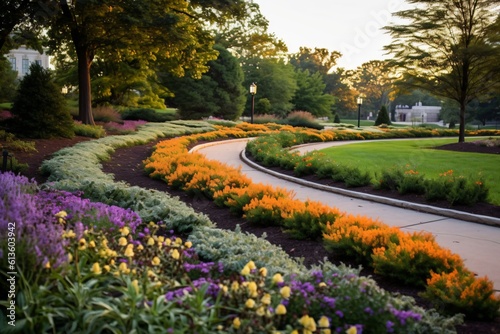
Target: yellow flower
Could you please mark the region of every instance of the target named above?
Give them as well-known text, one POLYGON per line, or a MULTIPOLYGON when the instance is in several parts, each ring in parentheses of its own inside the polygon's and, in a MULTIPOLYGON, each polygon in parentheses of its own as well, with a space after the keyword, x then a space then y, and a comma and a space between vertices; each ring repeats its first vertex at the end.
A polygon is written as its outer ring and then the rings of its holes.
POLYGON ((233 326, 235 329, 239 329, 241 325, 241 321, 240 321, 239 317, 235 317, 237 318, 234 318, 233 322, 233 326))
POLYGON ((276 284, 277 283, 282 283, 284 281, 282 275, 280 273, 276 273, 273 277, 272 281, 276 284))
POLYGON ((266 277, 267 275, 267 270, 264 266, 263 268, 260 268, 259 273, 262 277, 266 277))
POLYGON ((317 325, 323 329, 328 329, 330 326, 329 320, 326 316, 322 316, 319 320, 317 325))
POLYGON ((124 253, 125 256, 129 257, 133 257, 134 255, 133 248, 133 244, 129 244, 126 249, 124 253))
POLYGON ((71 239, 75 237, 76 237, 76 235, 73 230, 70 230, 65 232, 62 235, 63 238, 71 239))
POLYGON ((177 260, 180 258, 180 255, 177 249, 173 249, 171 252, 171 257, 177 260))
POLYGON ((225 296, 226 294, 227 296, 228 288, 226 285, 221 284, 219 284, 219 287, 225 296))
POLYGON ((155 243, 154 239, 151 237, 150 236, 147 242, 147 245, 150 246, 154 245, 155 243))
POLYGON ((163 243, 165 239, 164 236, 159 236, 158 235, 157 240, 159 243, 163 243))
POLYGON ((346 332, 346 334, 357 334, 357 328, 355 326, 351 326, 346 332))
POLYGON ((290 287, 286 286, 285 286, 280 289, 280 293, 283 298, 288 299, 290 297, 291 291, 290 287))
POLYGON ((231 289, 232 291, 236 291, 238 290, 240 285, 239 284, 237 281, 233 281, 231 285, 231 289))
POLYGON ((47 261, 44 266, 45 269, 50 269, 51 267, 50 261, 47 261))
POLYGON ((316 330, 316 324, 313 318, 308 316, 309 315, 304 315, 299 321, 304 327, 304 331, 308 331, 315 332, 316 330))
POLYGON ((129 228, 125 226, 126 227, 121 228, 120 231, 122 236, 128 236, 130 232, 129 228))
POLYGON ((256 311, 256 313, 258 316, 262 316, 261 317, 265 315, 266 311, 265 313, 265 308, 263 306, 259 307, 256 311))
POLYGON ((148 277, 154 277, 155 275, 153 271, 152 270, 148 270, 147 273, 148 277))
POLYGON ((254 262, 252 261, 250 261, 245 265, 248 266, 250 270, 252 270, 256 269, 256 266, 254 262))
POLYGON ((250 282, 249 283, 247 286, 248 291, 250 296, 254 298, 257 297, 257 285, 254 281, 250 282))
POLYGON ((109 265, 104 265, 103 268, 106 272, 109 272, 111 268, 110 267, 109 265))
POLYGON ((127 274, 131 271, 130 270, 125 262, 124 262, 120 263, 120 264, 118 268, 120 272, 127 274))
POLYGON ((269 305, 271 302, 271 295, 268 293, 266 293, 261 299, 262 304, 267 305, 269 305))
POLYGON ((98 262, 95 262, 92 267, 92 272, 97 275, 101 274, 102 272, 100 266, 98 262))
POLYGON ((182 244, 182 239, 177 237, 175 240, 175 244, 180 245, 182 244))
POLYGON ((154 266, 158 266, 160 263, 160 259, 156 256, 155 256, 152 261, 152 263, 154 266))
POLYGON ((73 259, 73 255, 70 253, 68 253, 68 262, 71 263, 73 259))
POLYGON ((88 245, 89 248, 95 248, 96 246, 95 241, 93 240, 91 240, 88 245))
POLYGON ((121 237, 118 242, 119 246, 126 246, 128 242, 126 238, 125 237, 121 237))
POLYGON ((283 304, 279 304, 276 308, 277 309, 275 311, 277 315, 285 315, 287 311, 285 306, 283 304))
POLYGON ((188 241, 184 243, 184 246, 187 248, 191 248, 192 246, 192 242, 188 241))
POLYGON ((321 288, 326 287, 327 286, 325 282, 320 282, 318 286, 321 288))
POLYGON ((139 280, 135 279, 131 282, 131 284, 134 288, 137 294, 139 293, 139 288, 138 281, 139 280))
POLYGON ((144 248, 142 244, 140 244, 137 246, 137 250, 141 251, 141 250, 145 249, 144 248))
POLYGON ((170 246, 172 242, 171 239, 168 238, 164 240, 164 242, 166 246, 170 246))
POLYGON ((245 267, 241 270, 240 274, 244 276, 248 276, 250 274, 250 270, 248 266, 249 265, 245 265, 245 267))
POLYGON ((65 211, 59 211, 55 216, 57 219, 58 223, 64 225, 66 222, 67 212, 65 211))
POLYGON ((245 306, 245 307, 250 309, 254 308, 255 304, 255 301, 252 299, 250 298, 246 301, 245 306))
POLYGON ((86 240, 83 238, 82 237, 79 241, 78 245, 78 249, 81 250, 85 250, 86 248, 86 240))

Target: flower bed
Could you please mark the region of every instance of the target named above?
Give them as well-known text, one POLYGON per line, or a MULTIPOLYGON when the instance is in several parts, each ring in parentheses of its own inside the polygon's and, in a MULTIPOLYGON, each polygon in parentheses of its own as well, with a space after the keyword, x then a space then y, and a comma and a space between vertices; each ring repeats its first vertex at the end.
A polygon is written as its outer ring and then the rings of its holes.
MULTIPOLYGON (((355 332, 390 332, 453 333, 455 324, 460 323, 460 316, 445 318, 433 312, 420 309, 408 298, 395 298, 377 287, 372 280, 358 276, 358 271, 350 268, 339 268, 327 263, 308 270, 265 240, 248 234, 215 229, 208 219, 191 211, 181 202, 162 193, 113 182, 112 176, 102 173, 99 163, 116 148, 150 141, 159 137, 168 137, 213 130, 214 126, 204 122, 174 122, 163 124, 141 126, 137 134, 104 138, 63 150, 44 164, 43 170, 50 175, 49 187, 73 191, 80 190, 85 198, 133 209, 144 221, 133 234, 131 227, 103 224, 102 228, 84 226, 82 238, 76 240, 75 222, 59 211, 54 216, 42 218, 61 230, 68 255, 67 262, 57 267, 51 261, 51 268, 43 268, 47 262, 32 267, 39 275, 38 283, 28 280, 21 282, 16 313, 27 332, 66 332, 76 328, 83 331, 112 330, 119 332, 141 332, 177 330, 181 332, 226 332, 271 331, 279 329, 282 334, 300 330, 326 333, 331 330, 355 332), (198 254, 204 261, 189 258, 190 251, 198 254), (157 269, 162 277, 155 280, 146 268, 154 274, 157 269), (187 244, 175 234, 189 235, 187 244), (179 269, 162 271, 162 267, 179 269), (151 237, 156 245, 148 245, 151 237), (162 222, 148 225, 149 221, 162 222)), ((282 128, 275 125, 259 126, 226 124, 234 128, 222 134, 227 137, 253 136, 282 128)), ((195 140, 222 138, 217 130, 195 140)), ((2 261, 6 260, 5 235, 2 235, 2 261)), ((319 140, 324 134, 311 132, 319 140)), ((30 192, 36 192, 36 187, 28 186, 30 192)), ((9 302, 4 299, 1 304, 6 308, 9 302)), ((279 196, 288 195, 284 189, 279 196)), ((7 328, 8 324, 1 323, 0 327, 7 328)), ((331 138, 333 132, 324 132, 331 138)), ((185 146, 180 151, 186 155, 185 146)))
MULTIPOLYGON (((4 209, 0 218, 0 244, 2 268, 7 268, 8 238, 19 241, 16 245, 17 298, 8 297, 0 302, 3 307, 0 323, 4 329, 14 328, 22 332, 84 332, 108 330, 121 333, 180 332, 215 332, 238 333, 279 331, 283 333, 302 332, 403 332, 420 332, 430 329, 452 330, 452 324, 460 322, 460 317, 448 320, 414 306, 411 301, 393 297, 378 288, 372 280, 360 277, 353 270, 334 267, 327 264, 309 271, 304 269, 291 273, 270 272, 265 266, 259 267, 250 259, 237 271, 226 268, 222 263, 201 261, 192 242, 183 240, 162 222, 139 223, 139 216, 127 210, 90 202, 77 196, 56 191, 41 191, 25 178, 6 173, 0 175, 0 183, 8 185, 2 194, 0 203, 4 209), (14 237, 8 236, 7 224, 13 221, 23 222, 15 227, 14 237), (14 315, 14 320, 9 321, 7 315, 14 315), (7 311, 14 304, 15 312, 7 311)), ((2 291, 9 291, 6 278, 11 276, 1 269, 2 291)))
MULTIPOLYGON (((250 223, 276 225, 282 226, 284 230, 297 238, 317 239, 323 237, 327 248, 333 252, 353 256, 374 268, 375 272, 397 279, 416 286, 427 286, 426 296, 430 296, 430 292, 439 288, 431 278, 434 273, 446 275, 458 269, 464 279, 455 281, 457 288, 468 293, 458 296, 472 303, 479 303, 491 312, 471 312, 469 308, 462 310, 468 312, 469 318, 484 318, 493 319, 498 312, 500 299, 495 297, 492 284, 486 277, 470 280, 470 275, 459 256, 439 246, 431 234, 405 233, 368 218, 351 215, 313 201, 303 202, 294 199, 292 194, 282 189, 276 190, 260 184, 254 185, 242 176, 240 172, 214 161, 208 161, 202 156, 195 153, 188 158, 186 144, 190 139, 182 138, 160 143, 153 154, 146 162, 146 169, 152 176, 165 179, 170 185, 189 191, 204 188, 203 193, 220 205, 228 207, 234 212, 242 214, 250 223), (482 287, 476 289, 472 286, 482 287)), ((267 159, 276 159, 274 163, 281 165, 288 153, 282 153, 284 144, 299 144, 308 140, 320 140, 324 138, 333 138, 332 133, 296 129, 287 134, 282 131, 278 135, 258 138, 259 145, 249 145, 259 154, 262 150, 267 159)), ((437 299, 435 292, 430 299, 436 306, 444 310, 448 309, 446 301, 437 299)), ((468 303, 452 301, 456 305, 464 305, 468 303)))

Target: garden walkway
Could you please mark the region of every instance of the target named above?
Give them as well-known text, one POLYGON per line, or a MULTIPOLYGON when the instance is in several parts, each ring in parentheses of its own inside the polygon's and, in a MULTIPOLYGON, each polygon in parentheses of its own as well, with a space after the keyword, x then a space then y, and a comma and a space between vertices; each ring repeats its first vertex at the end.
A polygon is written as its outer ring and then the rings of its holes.
MULTIPOLYGON (((255 182, 281 187, 294 191, 297 199, 304 200, 308 199, 318 201, 346 212, 376 218, 387 225, 399 227, 403 230, 408 232, 423 231, 432 233, 440 245, 461 256, 467 268, 481 276, 487 276, 494 284, 495 289, 500 292, 500 263, 498 259, 500 255, 500 225, 494 226, 471 222, 470 219, 462 219, 459 215, 455 217, 441 214, 439 209, 431 213, 422 212, 387 204, 380 203, 374 200, 357 198, 339 194, 326 190, 315 189, 306 184, 293 182, 270 174, 255 166, 250 165, 242 160, 241 152, 245 149, 246 141, 240 139, 199 146, 194 149, 203 154, 209 159, 216 160, 235 167, 241 167, 243 172, 255 182)), ((338 144, 330 142, 304 146, 302 150, 317 149, 338 144)), ((495 219, 488 224, 495 224, 495 219)))

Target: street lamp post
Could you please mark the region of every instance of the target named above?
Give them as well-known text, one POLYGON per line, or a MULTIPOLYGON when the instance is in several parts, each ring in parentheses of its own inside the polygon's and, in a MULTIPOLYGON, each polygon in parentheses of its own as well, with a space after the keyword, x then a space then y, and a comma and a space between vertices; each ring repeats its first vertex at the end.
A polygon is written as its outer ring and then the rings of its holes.
POLYGON ((360 126, 360 116, 361 106, 363 102, 363 100, 361 96, 360 95, 357 99, 358 109, 358 123, 357 125, 359 129, 360 126))
POLYGON ((257 85, 254 83, 253 82, 250 86, 250 94, 252 95, 251 116, 251 123, 253 123, 254 119, 254 107, 255 103, 254 103, 256 92, 257 94, 257 85))

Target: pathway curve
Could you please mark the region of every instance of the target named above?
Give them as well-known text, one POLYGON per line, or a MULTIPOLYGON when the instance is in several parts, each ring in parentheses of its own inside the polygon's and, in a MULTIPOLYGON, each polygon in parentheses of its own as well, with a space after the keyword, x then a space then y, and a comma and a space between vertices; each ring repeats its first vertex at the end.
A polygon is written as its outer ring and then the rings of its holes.
MULTIPOLYGON (((496 290, 500 292, 500 263, 497 258, 500 254, 500 227, 472 223, 468 221, 435 214, 425 213, 370 201, 346 196, 315 188, 282 179, 264 172, 245 163, 240 158, 240 154, 245 148, 246 140, 231 140, 209 145, 203 145, 197 148, 197 152, 204 154, 209 159, 216 160, 235 167, 241 167, 243 173, 250 177, 254 182, 267 184, 292 190, 296 193, 296 198, 302 200, 311 199, 339 209, 345 212, 367 216, 378 219, 387 225, 399 227, 403 230, 408 232, 423 231, 432 233, 440 245, 461 256, 467 268, 481 276, 487 276, 493 283, 496 290)), ((323 147, 328 144, 330 146, 335 143, 319 143, 318 146, 308 146, 305 150, 323 147)))

